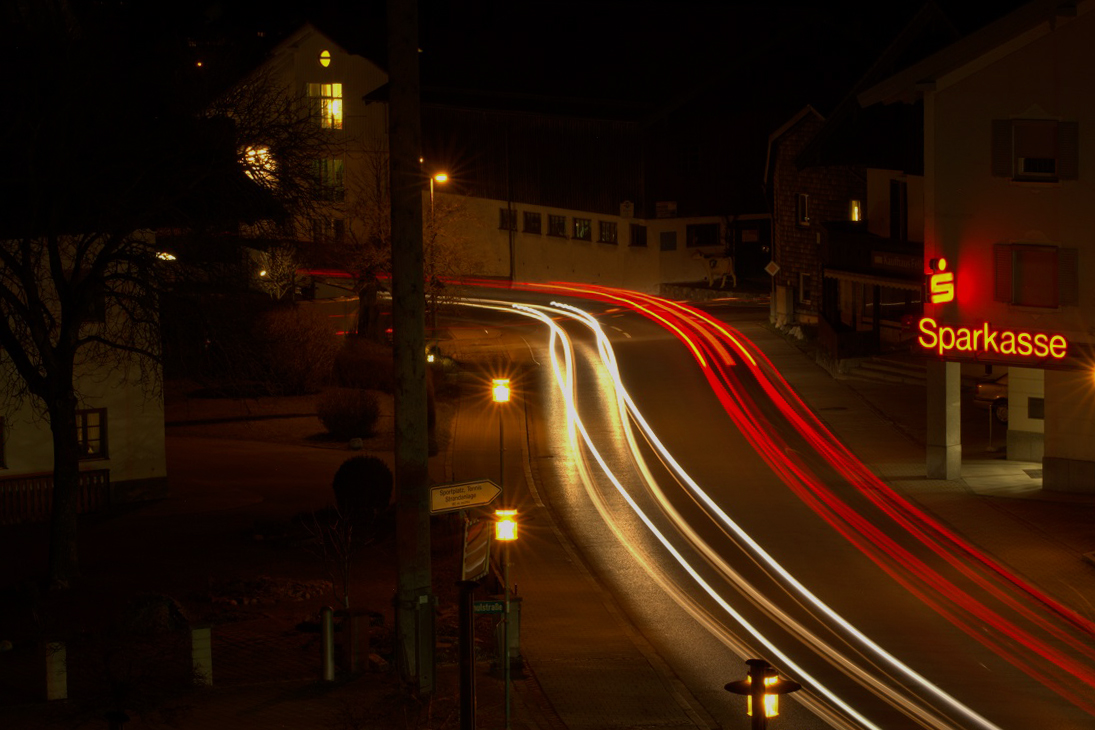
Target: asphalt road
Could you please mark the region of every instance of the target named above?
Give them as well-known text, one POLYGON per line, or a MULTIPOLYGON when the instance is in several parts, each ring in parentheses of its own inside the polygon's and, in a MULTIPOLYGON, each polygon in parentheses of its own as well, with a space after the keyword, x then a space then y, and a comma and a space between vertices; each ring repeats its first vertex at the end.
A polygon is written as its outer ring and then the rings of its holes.
MULTIPOLYGON (((618 409, 619 398, 587 327, 569 322, 563 327, 573 334, 575 406, 590 440, 576 448, 568 433, 566 405, 553 378, 544 325, 509 324, 527 372, 540 374, 537 395, 545 421, 529 451, 540 466, 545 496, 602 585, 611 589, 639 629, 708 712, 726 727, 741 723, 721 686, 743 673, 740 656, 763 656, 807 688, 801 695, 844 727, 1090 727, 1091 688, 1070 677, 1061 667, 1074 662, 1082 674, 1090 660, 1074 653, 1083 643, 1068 627, 954 553, 915 538, 858 488, 847 468, 782 411, 760 375, 735 366, 723 378, 731 404, 720 403, 691 353, 667 330, 640 316, 589 303, 614 349, 623 383, 666 450, 697 485, 795 580, 762 566, 757 549, 729 532, 660 459, 648 435, 630 443, 618 409), (796 580, 834 611, 828 616, 793 588, 796 580), (841 618, 876 644, 864 644, 841 618), (876 653, 875 645, 894 657, 893 661, 876 653), (1047 679, 1032 682, 1031 671, 1047 679)), ((822 727, 826 724, 794 702, 783 704, 786 727, 822 727)), ((758 312, 742 312, 743 319, 756 321, 758 312)))

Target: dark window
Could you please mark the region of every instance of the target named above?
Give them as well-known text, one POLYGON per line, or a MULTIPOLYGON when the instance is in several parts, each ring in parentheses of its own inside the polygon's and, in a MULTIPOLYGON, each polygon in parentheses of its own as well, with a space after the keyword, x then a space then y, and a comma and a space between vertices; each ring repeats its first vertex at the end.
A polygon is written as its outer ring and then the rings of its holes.
POLYGON ((994 120, 992 124, 992 175, 1030 182, 1054 182, 1060 180, 1076 179, 1078 175, 1078 124, 1074 122, 1059 122, 1055 120, 1033 119, 1018 119, 1014 120, 994 120))
POLYGON ((709 224, 698 224, 688 225, 686 229, 686 243, 687 247, 704 247, 717 246, 720 244, 719 237, 719 224, 715 223, 709 224))
POLYGON ((995 300, 1022 306, 1052 308, 1078 304, 1078 249, 1045 245, 1020 244, 997 244, 995 248, 995 300))
POLYGON ((344 200, 345 196, 343 173, 343 161, 336 159, 320 159, 314 161, 314 177, 317 190, 317 195, 320 200, 332 202, 340 202, 344 200))
POLYGON ((796 197, 796 225, 807 228, 810 224, 809 195, 805 193, 799 193, 796 197))
POLYGON ((813 278, 812 274, 804 273, 800 272, 799 299, 800 303, 808 304, 812 302, 813 292, 813 278))
POLYGON ((107 447, 107 416, 106 409, 89 409, 76 411, 76 433, 80 451, 80 459, 87 459, 106 458, 108 454, 107 447))
POLYGON ((890 238, 897 241, 908 241, 908 207, 907 182, 898 180, 890 180, 890 238))
POLYGON ((541 234, 541 227, 542 217, 539 212, 531 212, 527 211, 523 213, 524 223, 524 232, 532 234, 541 234))
POLYGON ((548 236, 566 237, 566 217, 564 216, 549 214, 548 217, 548 236))
POLYGON ((632 223, 630 226, 630 234, 629 245, 635 247, 647 247, 647 231, 646 226, 632 223))
POLYGON ((592 224, 591 219, 579 218, 573 218, 573 238, 580 240, 584 240, 588 241, 592 240, 592 224))
POLYGON ((313 242, 318 244, 329 243, 343 243, 345 236, 345 225, 344 220, 322 217, 312 219, 312 232, 313 242))
POLYGON ((1045 416, 1044 398, 1038 397, 1028 397, 1028 417, 1032 419, 1044 420, 1045 416))
POLYGON ((517 230, 517 211, 512 209, 500 208, 499 211, 499 228, 503 230, 517 230))
POLYGON ((618 244, 618 227, 616 222, 599 221, 599 234, 598 241, 613 244, 618 244))
POLYGON ((677 231, 663 231, 659 233, 660 251, 669 251, 676 250, 677 246, 677 231))

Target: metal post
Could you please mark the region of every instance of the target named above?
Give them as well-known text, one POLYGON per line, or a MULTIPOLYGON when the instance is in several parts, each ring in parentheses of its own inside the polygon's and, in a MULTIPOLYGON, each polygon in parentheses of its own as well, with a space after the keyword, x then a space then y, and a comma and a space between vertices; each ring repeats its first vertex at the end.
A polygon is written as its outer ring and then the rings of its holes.
POLYGON ((752 711, 752 730, 767 730, 767 720, 765 704, 765 681, 768 668, 768 664, 763 660, 748 660, 749 670, 752 711))
POLYGON ((510 564, 510 541, 506 541, 504 548, 504 613, 503 617, 504 625, 503 629, 504 671, 505 723, 505 730, 510 730, 511 714, 510 689, 510 644, 509 640, 510 620, 510 592, 509 588, 510 582, 509 578, 510 564))
POLYGON ((474 581, 459 581, 460 595, 459 611, 460 697, 460 730, 475 730, 476 720, 476 701, 474 667, 475 649, 473 592, 478 583, 474 581))
POLYGON ((505 499, 504 494, 504 436, 503 413, 503 409, 498 407, 499 419, 499 486, 503 488, 503 500, 505 499))
POLYGON ((328 606, 324 606, 321 611, 321 650, 322 680, 328 682, 335 681, 334 650, 333 609, 328 606))

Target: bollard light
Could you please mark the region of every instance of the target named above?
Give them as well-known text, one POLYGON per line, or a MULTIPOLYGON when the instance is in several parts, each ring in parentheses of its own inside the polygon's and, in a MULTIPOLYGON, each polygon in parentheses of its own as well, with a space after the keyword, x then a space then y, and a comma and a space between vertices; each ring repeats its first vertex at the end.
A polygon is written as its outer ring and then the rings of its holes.
POLYGON ((492 398, 495 403, 507 403, 510 399, 510 379, 496 378, 492 380, 492 398))
POLYGON ((800 690, 802 686, 790 680, 780 679, 773 669, 766 661, 759 659, 750 659, 745 662, 749 667, 749 673, 745 679, 728 683, 724 687, 728 692, 747 696, 747 713, 752 719, 752 730, 764 730, 767 726, 767 718, 778 716, 778 698, 780 694, 788 694, 800 690), (754 709, 754 704, 759 706, 754 709))

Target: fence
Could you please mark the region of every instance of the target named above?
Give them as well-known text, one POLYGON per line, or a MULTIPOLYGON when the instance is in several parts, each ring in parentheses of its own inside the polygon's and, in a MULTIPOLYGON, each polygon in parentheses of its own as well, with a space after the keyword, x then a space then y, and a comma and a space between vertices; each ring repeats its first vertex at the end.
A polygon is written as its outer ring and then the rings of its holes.
MULTIPOLYGON (((42 522, 49 520, 51 512, 53 485, 53 474, 48 472, 0 478, 0 525, 42 522)), ((78 513, 94 512, 109 506, 110 484, 110 469, 80 471, 78 493, 78 513)))

